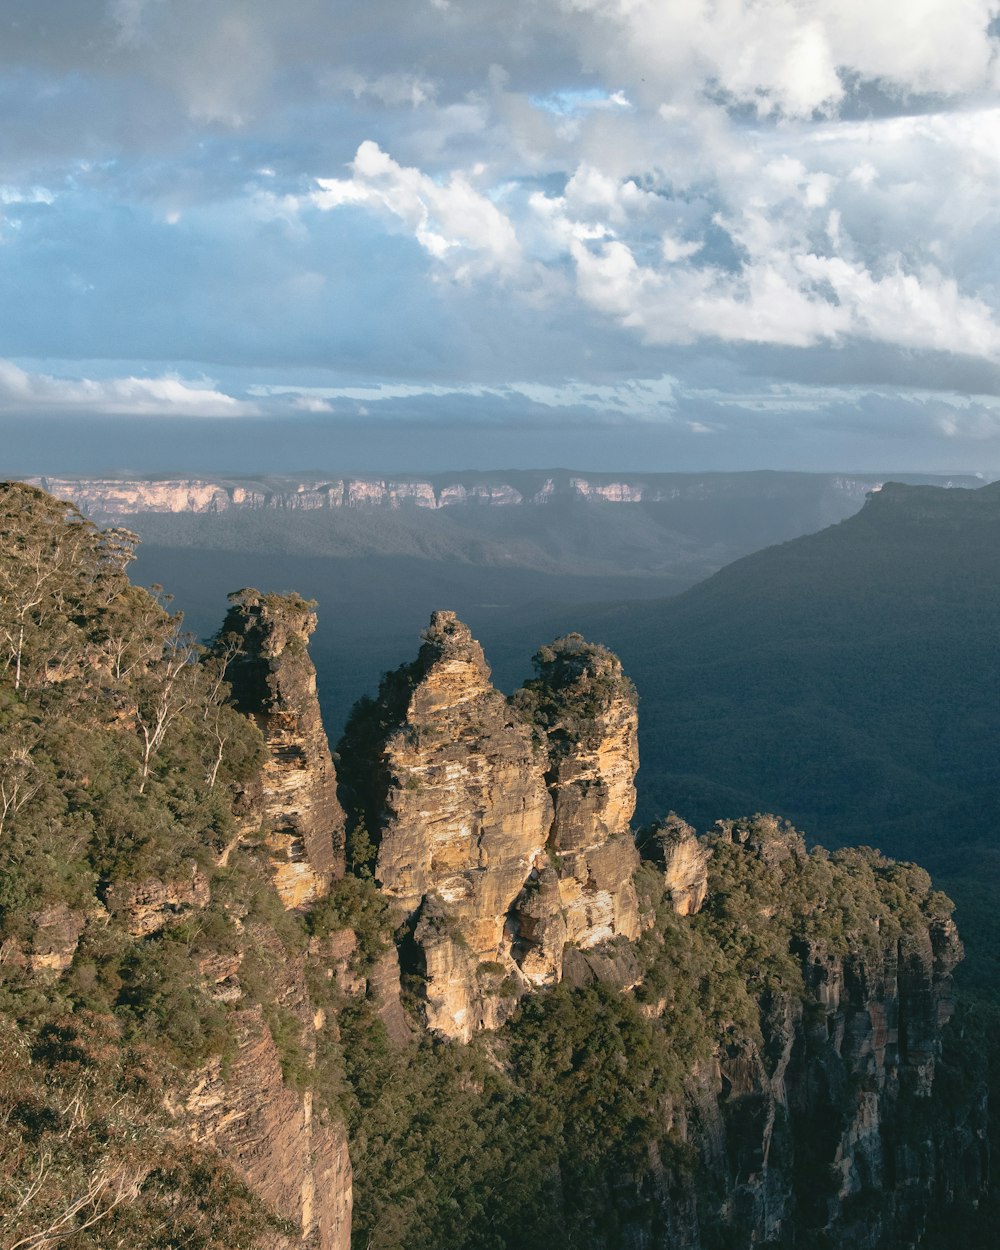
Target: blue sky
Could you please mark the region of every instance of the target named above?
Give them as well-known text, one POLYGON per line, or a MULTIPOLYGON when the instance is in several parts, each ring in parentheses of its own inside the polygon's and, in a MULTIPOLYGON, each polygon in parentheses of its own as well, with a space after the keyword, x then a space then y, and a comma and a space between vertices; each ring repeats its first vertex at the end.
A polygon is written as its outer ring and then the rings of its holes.
POLYGON ((528 2, 261 0, 6 0, 0 13, 0 429, 9 472, 125 468, 276 467, 453 467, 567 463, 590 468, 924 468, 1000 470, 1000 74, 995 0, 535 0, 528 2))

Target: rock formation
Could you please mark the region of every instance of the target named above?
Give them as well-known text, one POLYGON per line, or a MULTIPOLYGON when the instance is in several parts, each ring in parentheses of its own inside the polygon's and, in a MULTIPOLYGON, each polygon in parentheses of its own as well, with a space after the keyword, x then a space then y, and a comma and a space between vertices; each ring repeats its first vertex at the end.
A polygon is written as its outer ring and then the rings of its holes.
POLYGON ((295 1235, 277 1236, 267 1243, 267 1250, 290 1250, 294 1247, 316 1246, 317 1250, 349 1250, 352 1200, 351 1169, 344 1127, 314 1114, 312 1094, 296 1092, 284 1083, 277 1048, 258 1008, 240 1012, 233 1023, 239 1047, 224 1073, 221 1060, 214 1060, 201 1075, 185 1101, 184 1111, 195 1127, 195 1139, 212 1147, 233 1163, 257 1193, 277 1214, 297 1228, 295 1235))
MULTIPOLYGON (((636 694, 615 656, 605 648, 589 644, 578 635, 571 635, 541 650, 534 659, 537 675, 517 696, 518 706, 545 737, 549 760, 546 778, 553 801, 553 820, 547 843, 558 879, 558 902, 565 919, 566 941, 585 950, 618 936, 633 939, 639 934, 638 904, 632 879, 639 860, 628 825, 636 806, 634 780, 638 765, 636 694)), ((558 980, 558 961, 551 973, 558 980)), ((527 898, 528 910, 537 899, 527 898)))
MULTIPOLYGON (((988 1151, 982 1107, 952 1104, 951 1095, 934 1084, 942 1053, 942 1025, 953 1009, 952 973, 963 952, 950 917, 938 914, 927 875, 915 870, 908 887, 913 915, 904 930, 875 920, 870 934, 843 945, 834 930, 795 945, 802 977, 802 992, 775 993, 761 1003, 761 1040, 721 1047, 714 1062, 693 1075, 681 1131, 699 1146, 704 1166, 716 1175, 720 1221, 739 1244, 790 1244, 809 1230, 817 1245, 869 1248, 918 1244, 935 1204, 953 1202, 957 1191, 974 1194, 988 1172, 988 1151)), ((770 817, 721 823, 716 846, 735 845, 762 866, 754 870, 764 910, 783 905, 808 857, 802 837, 770 817)), ((874 852, 858 852, 859 861, 880 874, 898 871, 874 852)), ((678 1244, 702 1245, 702 1232, 689 1225, 678 1244)))
POLYGON ((343 830, 345 821, 336 795, 336 776, 317 700, 315 671, 306 644, 317 623, 313 605, 295 596, 263 595, 254 590, 244 590, 230 596, 230 610, 215 643, 216 654, 223 662, 236 706, 255 720, 262 732, 268 754, 262 772, 262 813, 266 842, 271 852, 276 888, 286 908, 300 908, 326 893, 330 883, 344 872, 343 830))
POLYGON ((135 937, 144 937, 157 932, 169 924, 192 912, 205 908, 210 898, 210 885, 207 877, 193 860, 180 865, 176 880, 165 882, 153 877, 137 882, 124 881, 109 885, 105 893, 105 904, 110 912, 121 920, 130 934, 135 937))
POLYGON ((425 981, 427 1022, 435 1031, 467 1039, 476 1028, 497 1026, 523 986, 558 982, 566 942, 587 949, 617 936, 636 937, 640 927, 632 878, 638 859, 627 827, 636 801, 633 784, 637 763, 635 695, 615 656, 574 636, 539 654, 537 679, 512 703, 493 687, 481 647, 452 612, 434 613, 417 660, 385 678, 377 701, 360 708, 341 746, 355 801, 377 843, 375 876, 401 920, 410 919, 425 981))
POLYGON ((663 867, 665 881, 675 912, 679 915, 694 915, 702 908, 707 892, 708 854, 698 839, 693 828, 671 811, 662 822, 642 831, 641 838, 644 852, 663 867))
MULTIPOLYGON (((451 474, 428 477, 343 477, 315 475, 306 477, 132 479, 35 477, 31 482, 61 498, 70 499, 91 518, 102 521, 121 516, 149 513, 216 514, 233 510, 310 512, 362 508, 417 508, 433 510, 463 506, 508 508, 550 503, 554 499, 622 505, 651 504, 685 498, 702 504, 706 498, 732 493, 733 485, 717 475, 713 481, 696 474, 584 474, 565 472, 553 474, 532 471, 509 475, 489 474, 451 474)), ((875 475, 829 476, 824 482, 834 499, 860 503, 869 491, 881 489, 882 480, 875 475)))
POLYGON ((428 1023, 444 1033, 465 1038, 492 1017, 476 987, 475 968, 480 962, 499 962, 515 972, 505 929, 509 910, 537 860, 543 859, 553 810, 544 779, 546 759, 530 728, 492 685, 481 647, 451 612, 437 612, 433 616, 417 660, 385 679, 378 702, 364 709, 354 726, 358 741, 344 743, 345 768, 353 768, 355 790, 378 842, 375 876, 400 919, 413 918, 427 978, 428 1023))

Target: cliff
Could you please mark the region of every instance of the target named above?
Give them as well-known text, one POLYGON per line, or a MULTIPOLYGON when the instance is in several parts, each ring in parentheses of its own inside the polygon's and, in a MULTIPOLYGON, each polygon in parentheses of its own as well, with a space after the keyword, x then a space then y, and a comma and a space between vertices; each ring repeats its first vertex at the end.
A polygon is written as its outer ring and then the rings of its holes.
POLYGON ((283 1081, 279 1052, 259 1008, 235 1013, 233 1024, 236 1050, 224 1072, 222 1060, 215 1060, 200 1073, 182 1108, 193 1129, 194 1139, 233 1161, 258 1196, 296 1231, 292 1235, 275 1233, 265 1243, 267 1250, 289 1250, 296 1246, 315 1246, 319 1250, 346 1250, 350 1245, 352 1195, 351 1168, 344 1126, 314 1112, 312 1093, 298 1093, 283 1081))
POLYGON ((427 1021, 433 1029, 468 1040, 475 1028, 497 1023, 506 1002, 487 992, 475 974, 478 964, 494 963, 501 978, 517 972, 508 927, 510 909, 537 861, 541 864, 552 819, 552 805, 544 779, 546 757, 527 726, 492 685, 481 647, 451 612, 433 615, 417 660, 385 678, 377 701, 363 708, 341 745, 342 771, 357 805, 355 822, 365 821, 377 844, 375 877, 399 920, 410 923, 424 972, 427 1021))
MULTIPOLYGON (((512 507, 582 500, 622 505, 655 504, 686 499, 694 508, 709 500, 723 501, 753 493, 763 499, 787 497, 790 503, 803 491, 825 494, 844 516, 860 506, 868 492, 881 490, 884 479, 876 475, 716 474, 709 475, 660 473, 619 475, 562 470, 546 472, 440 474, 428 477, 341 476, 177 478, 146 479, 38 477, 32 483, 61 498, 70 499, 93 519, 101 520, 147 512, 212 514, 235 510, 316 511, 375 507, 393 509, 412 507, 435 510, 465 506, 512 507)), ((975 477, 937 478, 904 474, 900 480, 935 482, 941 485, 974 486, 981 484, 975 477)))
POLYGON ((0 484, 0 834, 5 859, 0 898, 0 1242, 28 1247, 51 1243, 156 1250, 165 1245, 210 1245, 220 1250, 346 1250, 350 1240, 351 1166, 328 1059, 337 1025, 324 973, 310 964, 304 911, 310 900, 325 902, 343 869, 343 820, 305 643, 314 622, 310 607, 293 597, 237 595, 213 654, 199 653, 155 597, 127 582, 133 536, 98 530, 71 507, 21 484, 0 484), (228 675, 244 713, 230 705, 228 675))
MULTIPOLYGON (((722 822, 707 844, 709 875, 701 931, 732 950, 739 936, 757 953, 738 959, 755 1003, 753 1026, 690 1073, 679 1131, 697 1148, 704 1168, 701 1217, 678 1232, 679 1244, 702 1246, 711 1226, 727 1228, 738 1244, 892 1247, 920 1244, 930 1218, 948 1204, 977 1203, 988 1169, 985 1116, 976 1098, 960 1106, 952 1100, 954 1073, 941 1080, 946 1025, 955 1009, 952 974, 963 953, 946 899, 932 891, 926 874, 866 850, 808 854, 801 836, 771 817, 722 822), (893 905, 906 895, 905 912, 893 905)), ((634 1244, 659 1244, 649 1228, 634 1244)))
MULTIPOLYGON (((553 801, 553 817, 547 841, 558 883, 558 906, 564 920, 566 942, 583 950, 619 937, 635 940, 640 930, 638 907, 633 878, 639 860, 629 827, 636 803, 634 780, 638 766, 637 695, 614 654, 573 634, 541 650, 534 659, 537 677, 515 696, 515 704, 547 745, 546 781, 553 801)), ((540 955, 533 938, 545 883, 541 883, 538 899, 529 885, 523 913, 532 915, 532 933, 526 933, 520 906, 516 907, 518 935, 538 980, 540 955)), ((559 980, 561 962, 556 958, 541 974, 541 980, 559 980)))

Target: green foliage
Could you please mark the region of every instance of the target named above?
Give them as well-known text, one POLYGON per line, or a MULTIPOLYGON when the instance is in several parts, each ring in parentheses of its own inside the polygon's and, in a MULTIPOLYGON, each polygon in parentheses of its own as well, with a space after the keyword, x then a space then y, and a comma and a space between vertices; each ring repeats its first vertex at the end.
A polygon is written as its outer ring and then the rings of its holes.
POLYGON ((258 774, 263 746, 257 728, 227 705, 223 670, 203 661, 159 596, 129 585, 126 573, 136 538, 123 531, 99 531, 71 507, 29 487, 8 483, 0 485, 0 839, 5 854, 0 883, 0 1238, 7 1244, 61 1244, 72 1250, 154 1250, 168 1244, 219 1250, 250 1250, 275 1220, 216 1156, 182 1146, 163 1108, 167 1088, 213 1055, 225 1055, 233 1042, 227 1009, 208 995, 199 966, 241 946, 235 925, 277 906, 271 933, 288 928, 270 882, 235 903, 230 885, 265 884, 250 861, 218 871, 214 859, 235 837, 234 798, 258 774), (214 880, 212 901, 204 911, 172 924, 169 908, 147 937, 128 932, 128 901, 139 887, 158 891, 191 877, 192 861, 214 880), (65 971, 44 969, 50 959, 70 964, 65 971))
POLYGON ((356 818, 352 823, 346 838, 346 855, 348 868, 356 876, 370 881, 374 879, 374 874, 377 858, 378 847, 369 834, 362 818, 356 818))
POLYGON ((180 934, 168 930, 155 938, 136 946, 122 962, 118 974, 122 983, 117 1005, 128 1020, 128 1030, 156 1043, 171 1061, 183 1067, 193 1068, 210 1056, 224 1051, 229 1040, 225 1009, 208 998, 191 974, 191 960, 187 945, 180 934))
POLYGON ((356 944, 354 959, 354 971, 363 976, 372 969, 391 944, 393 928, 386 902, 370 879, 347 876, 334 884, 329 893, 313 905, 306 917, 306 925, 310 935, 322 937, 340 929, 350 929, 355 933, 356 944))
POLYGON ((80 1011, 30 1031, 0 1017, 0 1238, 4 1244, 59 1245, 71 1250, 157 1250, 174 1245, 209 1250, 250 1250, 265 1230, 277 1230, 280 1224, 216 1156, 179 1143, 164 1107, 163 1065, 156 1046, 127 1044, 116 1022, 108 1015, 80 1011))
POLYGON ((557 751, 583 741, 596 742, 604 730, 600 718, 606 714, 613 699, 620 698, 635 707, 638 697, 633 685, 623 674, 617 657, 605 647, 587 642, 580 634, 572 633, 539 650, 532 660, 537 677, 525 683, 512 697, 512 705, 523 718, 546 734, 557 751))

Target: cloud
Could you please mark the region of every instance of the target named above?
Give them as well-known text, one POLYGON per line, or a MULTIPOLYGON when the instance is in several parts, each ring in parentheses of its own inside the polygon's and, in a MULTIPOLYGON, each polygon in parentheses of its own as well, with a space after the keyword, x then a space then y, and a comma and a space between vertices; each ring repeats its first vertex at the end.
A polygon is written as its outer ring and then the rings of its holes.
POLYGON ((671 416, 676 408, 678 387, 677 379, 665 375, 658 378, 635 378, 616 384, 598 384, 571 380, 555 385, 531 381, 511 382, 501 386, 487 386, 456 382, 449 385, 391 384, 373 384, 366 386, 341 386, 307 387, 290 384, 253 384, 247 393, 258 398, 283 400, 292 396, 295 406, 312 411, 334 411, 329 400, 348 400, 368 406, 423 398, 463 397, 507 401, 525 400, 538 408, 567 413, 595 412, 604 416, 615 415, 644 420, 653 420, 671 416))
MULTIPOLYGON (((372 141, 361 144, 348 180, 321 180, 310 202, 327 212, 351 203, 389 213, 405 225, 425 250, 459 279, 503 276, 535 298, 544 266, 546 295, 559 296, 566 263, 573 265, 577 298, 653 345, 688 344, 703 339, 800 347, 859 338, 916 350, 945 351, 1000 360, 1000 323, 987 294, 967 289, 941 266, 958 250, 948 234, 946 215, 938 208, 936 234, 922 236, 937 184, 932 174, 914 178, 915 162, 906 166, 896 247, 870 244, 871 214, 902 175, 891 147, 903 137, 932 167, 943 129, 941 118, 867 126, 866 161, 860 166, 856 147, 829 141, 829 131, 757 142, 758 157, 725 183, 720 169, 714 190, 693 218, 690 202, 648 173, 643 186, 634 178, 617 180, 587 162, 578 165, 559 196, 510 188, 497 202, 474 188, 458 170, 440 180, 411 167, 402 167, 372 141), (725 238, 733 252, 725 264, 713 255, 713 236, 725 238)), ((997 178, 976 194, 970 184, 999 156, 982 142, 985 122, 997 123, 1000 115, 991 110, 957 127, 961 143, 950 148, 946 160, 972 198, 961 207, 963 221, 997 220, 997 178)))
POLYGON ((353 203, 384 210, 406 225, 423 248, 438 261, 447 259, 456 277, 507 273, 519 269, 523 257, 511 222, 488 197, 476 191, 464 175, 455 171, 443 186, 417 169, 401 167, 372 141, 362 142, 352 163, 351 179, 318 179, 319 190, 313 193, 309 202, 323 211, 353 203))
POLYGON ((772 0, 771 4, 737 0, 683 0, 668 5, 656 0, 561 0, 563 10, 581 19, 575 29, 585 63, 623 84, 642 86, 645 98, 684 98, 711 87, 734 102, 752 106, 761 116, 776 112, 806 119, 817 111, 833 112, 846 96, 848 75, 883 84, 893 92, 955 95, 983 90, 996 84, 996 47, 987 30, 997 10, 991 0, 884 0, 874 7, 859 0, 772 0))
POLYGON ((238 400, 205 381, 192 382, 173 375, 149 378, 127 377, 99 380, 83 378, 67 379, 25 370, 10 361, 0 360, 0 410, 27 414, 78 412, 82 414, 155 416, 234 417, 258 415, 259 407, 255 404, 238 400))
MULTIPOLYGON (((758 410, 712 401, 706 376, 735 396, 763 394, 771 384, 920 384, 943 392, 1000 388, 1000 157, 994 0, 636 0, 545 0, 512 8, 501 0, 414 3, 241 0, 117 0, 8 0, 0 43, 0 300, 17 311, 0 333, 0 353, 31 368, 0 377, 0 403, 29 411, 202 412, 340 420, 342 406, 441 403, 468 411, 604 414, 606 419, 679 416, 719 433, 758 410), (110 379, 90 361, 122 357, 110 379)), ((817 410, 886 427, 887 396, 820 403, 817 410)), ((945 415, 931 433, 954 441, 970 419, 945 415)), ((921 428, 928 406, 904 402, 901 419, 921 428)))

